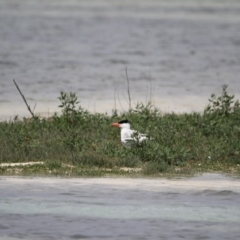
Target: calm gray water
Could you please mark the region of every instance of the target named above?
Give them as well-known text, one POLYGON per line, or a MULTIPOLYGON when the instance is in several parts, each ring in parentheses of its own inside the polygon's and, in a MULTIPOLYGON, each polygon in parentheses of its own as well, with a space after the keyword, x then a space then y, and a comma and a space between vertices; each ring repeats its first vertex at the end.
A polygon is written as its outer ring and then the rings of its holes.
POLYGON ((151 96, 157 107, 164 111, 175 111, 179 112, 202 111, 208 102, 211 93, 220 93, 222 84, 228 84, 230 93, 240 96, 240 86, 239 82, 240 68, 240 0, 234 0, 164 0, 131 0, 127 1, 117 0, 113 1, 101 0, 90 1, 78 0, 0 0, 0 119, 3 120, 13 115, 30 116, 11 79, 16 80, 32 107, 36 104, 35 113, 41 113, 50 114, 58 110, 59 103, 57 99, 61 90, 68 92, 72 91, 76 93, 80 99, 82 106, 91 111, 110 112, 115 107, 121 111, 128 109, 125 70, 127 66, 130 81, 132 98, 132 105, 139 101, 146 102, 151 96))
POLYGON ((217 174, 206 174, 190 178, 172 179, 157 178, 152 179, 110 178, 56 178, 0 177, 0 239, 47 239, 157 239, 212 239, 216 240, 223 239, 229 239, 233 240, 240 239, 240 230, 239 226, 240 218, 240 179, 225 176, 217 174))

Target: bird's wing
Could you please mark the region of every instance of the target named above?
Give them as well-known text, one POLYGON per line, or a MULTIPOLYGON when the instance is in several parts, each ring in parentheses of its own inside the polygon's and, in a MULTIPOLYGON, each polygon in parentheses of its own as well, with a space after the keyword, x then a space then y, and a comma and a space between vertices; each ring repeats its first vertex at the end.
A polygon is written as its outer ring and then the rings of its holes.
POLYGON ((137 131, 133 131, 132 136, 133 140, 140 142, 141 142, 147 139, 148 140, 152 140, 154 139, 147 134, 144 134, 140 133, 137 131))
POLYGON ((143 134, 135 130, 130 130, 132 131, 131 134, 132 139, 136 141, 141 141, 147 138, 147 135, 145 134, 143 134))
POLYGON ((130 130, 130 129, 126 131, 125 131, 123 135, 123 138, 127 140, 128 139, 129 140, 133 140, 133 136, 135 131, 134 130, 130 130))
POLYGON ((141 142, 149 138, 148 137, 146 134, 142 134, 139 132, 138 131, 129 129, 129 130, 124 132, 122 140, 123 143, 128 143, 132 141, 139 142, 141 142))

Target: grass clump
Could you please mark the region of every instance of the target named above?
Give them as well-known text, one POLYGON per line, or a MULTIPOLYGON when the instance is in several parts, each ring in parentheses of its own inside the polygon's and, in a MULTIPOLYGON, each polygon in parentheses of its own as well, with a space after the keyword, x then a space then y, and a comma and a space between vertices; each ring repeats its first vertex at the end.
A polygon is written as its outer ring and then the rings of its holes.
MULTIPOLYGON (((201 171, 211 171, 240 172, 240 103, 234 100, 234 96, 228 94, 226 84, 222 88, 222 95, 218 97, 212 95, 208 105, 202 114, 198 113, 180 114, 170 113, 164 114, 150 103, 146 105, 139 103, 135 108, 123 113, 113 112, 110 116, 106 114, 93 114, 82 108, 79 104, 77 97, 73 92, 69 94, 62 92, 59 98, 62 115, 55 115, 47 119, 36 117, 20 121, 16 118, 9 122, 0 122, 0 163, 25 162, 29 161, 44 162, 44 165, 18 167, 17 173, 26 174, 34 173, 38 174, 67 175, 71 176, 88 175, 99 176, 109 174, 122 173, 122 169, 127 169, 130 173, 134 169, 140 169, 143 174, 174 173, 189 173, 201 171), (126 118, 133 123, 131 127, 149 135, 155 140, 144 142, 140 145, 135 143, 129 148, 123 147, 120 142, 120 131, 110 127, 110 123, 126 118)), ((16 173, 13 168, 0 167, 0 174, 7 174, 16 173)))

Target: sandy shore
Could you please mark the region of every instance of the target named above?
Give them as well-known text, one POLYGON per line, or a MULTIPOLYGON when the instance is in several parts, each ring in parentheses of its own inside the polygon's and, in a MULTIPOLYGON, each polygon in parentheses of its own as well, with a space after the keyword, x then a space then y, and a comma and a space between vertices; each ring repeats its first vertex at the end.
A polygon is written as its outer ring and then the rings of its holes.
POLYGON ((29 166, 33 165, 44 164, 44 162, 26 162, 22 163, 2 163, 1 162, 0 167, 8 167, 23 166, 29 166))
POLYGON ((14 177, 4 176, 0 177, 0 183, 8 184, 10 185, 14 183, 21 185, 30 183, 36 185, 52 185, 53 187, 61 184, 65 185, 72 184, 76 185, 76 188, 83 186, 89 185, 98 186, 96 185, 120 189, 138 189, 152 191, 175 191, 173 190, 184 191, 204 190, 229 191, 240 192, 240 178, 229 177, 219 174, 213 174, 207 173, 193 177, 175 178, 171 179, 161 178, 127 178, 123 177, 111 178, 106 177, 102 178, 66 178, 60 177, 58 178, 54 177, 48 178, 50 177, 14 177))

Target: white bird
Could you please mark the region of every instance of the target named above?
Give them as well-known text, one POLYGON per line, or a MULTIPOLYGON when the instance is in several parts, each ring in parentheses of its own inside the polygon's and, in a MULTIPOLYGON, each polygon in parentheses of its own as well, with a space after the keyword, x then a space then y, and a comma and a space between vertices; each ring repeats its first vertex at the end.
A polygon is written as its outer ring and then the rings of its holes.
POLYGON ((135 141, 136 143, 140 143, 145 140, 148 139, 147 135, 139 133, 139 132, 135 130, 131 130, 130 127, 130 122, 127 120, 123 120, 119 122, 112 123, 111 126, 118 127, 122 128, 121 129, 121 143, 125 146, 129 146, 131 143, 131 141, 135 141))

